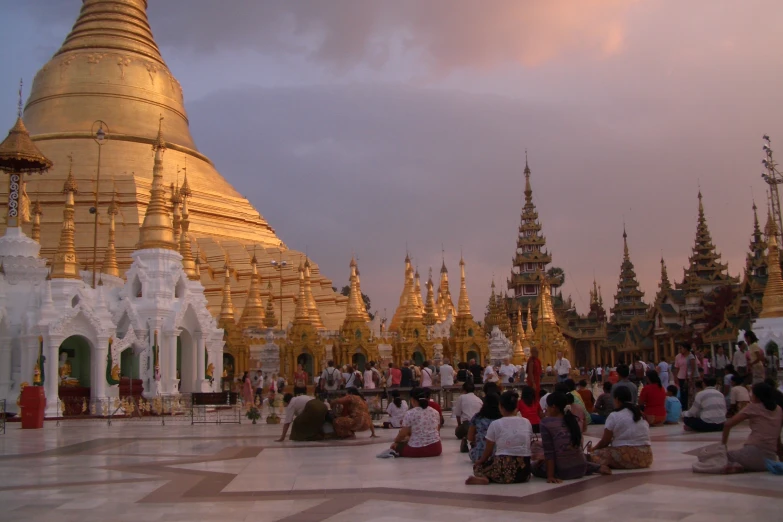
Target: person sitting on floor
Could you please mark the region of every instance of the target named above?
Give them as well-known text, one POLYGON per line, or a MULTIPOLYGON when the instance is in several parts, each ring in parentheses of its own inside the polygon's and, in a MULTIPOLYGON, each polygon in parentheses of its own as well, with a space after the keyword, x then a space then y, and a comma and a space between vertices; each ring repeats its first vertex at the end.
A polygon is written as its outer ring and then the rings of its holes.
POLYGON ((578 479, 589 473, 598 471, 599 465, 587 462, 581 447, 582 439, 582 432, 577 420, 567 405, 567 396, 561 392, 554 392, 547 397, 547 415, 541 420, 541 436, 544 453, 544 459, 533 463, 533 474, 540 478, 546 478, 548 483, 559 483, 563 480, 578 479))
POLYGON ((582 399, 586 410, 588 414, 592 413, 594 409, 595 399, 592 392, 588 387, 588 384, 586 380, 580 380, 578 384, 576 390, 582 399))
POLYGON ((653 461, 653 455, 649 433, 649 425, 638 408, 632 401, 633 397, 630 389, 624 386, 616 388, 613 392, 616 409, 607 418, 603 435, 601 439, 594 448, 590 442, 587 449, 591 452, 590 460, 600 465, 600 473, 605 474, 611 474, 611 469, 632 469, 649 468, 653 461))
POLYGON ((425 388, 413 388, 411 392, 411 407, 404 415, 401 428, 391 447, 400 457, 411 458, 424 458, 441 456, 442 448, 440 436, 440 419, 437 411, 430 407, 430 391, 425 388))
POLYGON ((517 411, 518 395, 512 391, 506 391, 501 395, 499 403, 502 417, 492 422, 487 430, 485 447, 481 456, 475 463, 473 467, 473 475, 464 482, 469 485, 485 485, 491 483, 507 484, 528 482, 531 474, 531 451, 532 425, 527 419, 516 415, 517 411))
POLYGON ((495 393, 490 393, 484 397, 482 408, 471 420, 467 438, 471 445, 469 455, 471 462, 476 462, 483 454, 485 446, 485 437, 488 429, 492 422, 502 417, 499 407, 499 395, 495 393))
POLYGON ((688 411, 684 412, 683 417, 684 428, 689 431, 708 432, 722 431, 726 418, 727 411, 725 399, 722 393, 715 388, 716 380, 713 376, 709 376, 704 378, 705 389, 697 393, 694 399, 692 407, 688 411))
POLYGON ((650 426, 655 426, 662 425, 666 420, 666 409, 665 405, 666 399, 666 391, 663 387, 659 376, 657 370, 650 370, 646 373, 648 384, 644 386, 639 396, 639 406, 643 408, 644 414, 650 426))
POLYGON ((603 393, 599 396, 594 405, 593 412, 591 416, 592 423, 602 425, 605 423, 607 417, 614 409, 614 401, 611 392, 613 386, 611 382, 605 381, 603 384, 603 393))
POLYGON ((728 416, 732 416, 735 415, 744 409, 750 402, 750 395, 748 390, 744 385, 744 378, 737 375, 732 376, 732 386, 729 395, 729 409, 728 416))
POLYGON ((615 390, 620 387, 626 387, 631 393, 633 404, 637 404, 638 396, 638 386, 629 380, 630 368, 624 364, 618 365, 616 370, 619 377, 619 381, 613 385, 612 391, 613 395, 615 390))
POLYGON ((742 449, 727 452, 728 463, 722 473, 758 472, 767 470, 766 461, 777 462, 783 449, 781 445, 780 435, 783 428, 783 409, 776 403, 774 389, 762 382, 753 385, 751 403, 741 411, 725 422, 722 438, 722 445, 727 445, 732 428, 748 419, 751 431, 742 449))
POLYGON ((346 390, 346 395, 333 401, 333 405, 342 405, 342 411, 340 416, 334 419, 333 424, 337 438, 355 438, 355 433, 370 430, 372 439, 377 437, 370 415, 368 406, 358 389, 351 387, 346 390))
POLYGON ((482 400, 475 394, 475 387, 472 380, 465 382, 462 386, 463 392, 453 404, 452 411, 452 416, 457 420, 457 426, 455 429, 455 435, 457 439, 461 440, 460 452, 465 453, 469 452, 467 437, 471 421, 474 415, 479 412, 483 404, 482 400))
POLYGON ((666 414, 666 424, 678 424, 682 413, 682 405, 678 397, 678 388, 674 385, 669 385, 667 388, 667 395, 665 404, 666 414))
MULTIPOLYGON (((587 427, 586 418, 588 415, 582 406, 576 402, 573 393, 567 393, 566 396, 567 405, 572 413, 576 418, 582 432, 583 433, 587 432, 587 427)), ((556 385, 555 392, 559 392, 564 393, 556 385)))
POLYGON ((391 400, 388 405, 387 412, 389 416, 389 420, 384 422, 382 426, 386 429, 393 428, 400 428, 402 425, 402 420, 409 407, 406 401, 401 399, 399 390, 393 389, 391 392, 391 400))
POLYGON ((522 387, 520 400, 519 400, 517 408, 521 416, 529 420, 532 426, 533 432, 537 434, 540 432, 540 424, 541 420, 539 412, 539 404, 535 397, 536 393, 533 387, 526 385, 522 387))

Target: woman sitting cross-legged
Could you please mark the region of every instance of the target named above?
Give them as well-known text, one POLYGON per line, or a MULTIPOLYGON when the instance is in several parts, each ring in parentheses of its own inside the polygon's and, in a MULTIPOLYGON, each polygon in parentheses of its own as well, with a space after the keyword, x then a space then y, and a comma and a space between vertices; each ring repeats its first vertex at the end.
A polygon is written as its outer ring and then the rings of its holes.
POLYGON ((383 427, 387 429, 392 428, 398 428, 402 427, 402 421, 405 414, 409 408, 407 403, 402 399, 398 390, 394 388, 391 392, 391 400, 387 408, 387 412, 389 416, 389 420, 383 423, 383 427))
POLYGON ((474 463, 480 459, 484 452, 485 446, 485 437, 488 429, 492 422, 502 417, 499 405, 500 396, 495 393, 485 393, 482 406, 478 413, 474 415, 470 422, 467 439, 471 446, 469 454, 470 460, 474 463))
POLYGON ((411 392, 411 407, 405 414, 402 421, 402 427, 396 437, 391 449, 397 452, 399 457, 418 458, 441 456, 442 450, 440 435, 440 417, 437 411, 429 406, 430 391, 426 388, 413 388, 411 392))
POLYGON ((368 430, 368 428, 371 432, 371 437, 376 437, 368 406, 361 394, 356 388, 351 387, 346 390, 346 395, 331 402, 332 405, 342 405, 342 411, 340 416, 334 419, 333 424, 337 438, 355 438, 355 433, 368 430))
POLYGON ((467 485, 485 485, 492 482, 504 484, 528 482, 531 474, 531 440, 533 433, 531 423, 526 419, 517 415, 517 407, 518 395, 512 391, 506 391, 500 397, 500 409, 503 417, 494 421, 489 426, 486 436, 486 445, 481 457, 473 466, 473 475, 466 480, 467 485))
POLYGON ((611 474, 611 469, 637 469, 651 467, 653 460, 653 456, 649 433, 649 425, 636 405, 632 403, 632 396, 629 387, 616 387, 613 393, 616 409, 606 419, 604 434, 598 444, 592 448, 591 461, 600 464, 600 473, 605 474, 611 474))
POLYGON ((656 370, 649 370, 646 375, 649 382, 642 390, 638 399, 639 406, 644 409, 644 414, 650 426, 657 426, 665 423, 667 414, 666 409, 666 400, 667 392, 664 388, 658 373, 656 370))
POLYGON ((534 462, 532 473, 539 478, 546 478, 548 483, 559 483, 563 480, 577 479, 597 471, 600 465, 587 462, 581 447, 582 439, 582 431, 576 417, 569 406, 566 394, 559 392, 555 392, 547 396, 547 406, 546 415, 541 421, 540 430, 545 459, 534 462))
POLYGON ((783 410, 776 404, 774 389, 764 383, 758 383, 752 386, 752 394, 750 404, 725 422, 723 430, 722 443, 726 446, 732 428, 744 420, 748 420, 751 431, 742 449, 727 452, 728 464, 724 472, 731 473, 767 471, 765 460, 777 462, 781 447, 780 433, 783 428, 783 410))

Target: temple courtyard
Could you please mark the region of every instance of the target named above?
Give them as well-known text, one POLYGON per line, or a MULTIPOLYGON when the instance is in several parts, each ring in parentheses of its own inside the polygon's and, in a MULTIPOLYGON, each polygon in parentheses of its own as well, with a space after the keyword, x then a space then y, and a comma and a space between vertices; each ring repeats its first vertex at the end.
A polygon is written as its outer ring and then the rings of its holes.
MULTIPOLYGON (((404 520, 456 522, 478 520, 507 521, 636 520, 683 521, 780 520, 783 510, 782 477, 761 473, 728 476, 694 475, 690 469, 696 450, 719 440, 720 435, 684 433, 679 425, 652 429, 655 465, 649 470, 628 471, 552 485, 538 478, 521 485, 465 486, 464 481, 471 472, 468 456, 458 452, 458 443, 453 437, 453 420, 448 419, 444 432, 444 453, 439 459, 376 459, 376 455, 389 445, 397 430, 378 430, 379 440, 362 433, 354 441, 313 443, 276 442, 281 426, 261 424, 194 426, 184 422, 163 425, 130 421, 108 423, 90 420, 46 423, 42 430, 21 430, 19 423, 8 423, 6 435, 0 435, 0 520, 27 521, 210 521, 389 521, 404 520)), ((733 446, 743 442, 749 431, 746 426, 732 431, 733 446)), ((591 426, 588 439, 596 441, 601 427, 591 426)))

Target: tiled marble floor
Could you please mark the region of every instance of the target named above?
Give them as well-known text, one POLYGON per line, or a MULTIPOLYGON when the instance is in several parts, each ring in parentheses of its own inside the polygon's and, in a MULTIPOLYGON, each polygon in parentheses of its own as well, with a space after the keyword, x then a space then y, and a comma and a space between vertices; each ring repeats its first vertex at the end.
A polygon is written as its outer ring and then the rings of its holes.
MULTIPOLYGON (((27 521, 207 521, 358 521, 365 522, 409 520, 439 522, 545 520, 664 520, 679 521, 780 520, 783 509, 783 478, 763 473, 729 476, 692 475, 693 451, 719 440, 719 434, 686 434, 679 425, 653 429, 655 463, 650 470, 619 472, 610 477, 593 477, 552 486, 537 478, 524 485, 464 486, 464 480, 472 471, 466 455, 460 454, 449 422, 444 430, 444 456, 433 460, 375 459, 395 435, 393 431, 379 430, 381 438, 370 440, 367 432, 354 441, 323 443, 276 443, 280 426, 255 425, 225 426, 153 425, 117 422, 110 426, 92 421, 58 426, 48 423, 43 430, 21 431, 19 424, 9 424, 7 434, 0 437, 0 520, 27 521)), ((732 433, 732 442, 740 444, 748 434, 746 426, 732 433)), ((595 440, 601 428, 592 426, 588 434, 595 440)))

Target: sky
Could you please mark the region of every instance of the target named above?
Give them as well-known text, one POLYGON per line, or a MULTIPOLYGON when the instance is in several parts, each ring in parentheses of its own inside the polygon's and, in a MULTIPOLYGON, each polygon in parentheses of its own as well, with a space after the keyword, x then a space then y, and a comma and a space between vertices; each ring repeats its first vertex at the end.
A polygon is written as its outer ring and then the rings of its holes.
MULTIPOLYGON (((601 285, 605 303, 612 303, 619 277, 624 223, 632 259, 647 303, 656 295, 662 255, 673 280, 681 280, 694 240, 700 188, 713 241, 735 277, 742 271, 752 228, 752 198, 765 210, 765 185, 761 179, 762 134, 783 140, 783 62, 781 58, 783 5, 779 0, 448 0, 332 0, 328 1, 148 0, 152 30, 170 68, 183 86, 193 139, 229 181, 250 200, 289 246, 309 253, 338 288, 348 282, 350 253, 358 255, 364 289, 376 310, 391 316, 402 289, 406 248, 426 281, 429 266, 437 278, 443 247, 455 301, 459 285, 459 255, 464 255, 474 315, 482 318, 492 278, 503 288, 510 272, 523 200, 525 151, 530 162, 534 198, 554 264, 566 270, 565 296, 571 295, 580 313, 587 311, 593 278, 601 285)), ((0 53, 0 121, 13 122, 19 77, 28 83, 61 44, 78 14, 80 0, 0 0, 0 43, 7 52, 0 53)))

